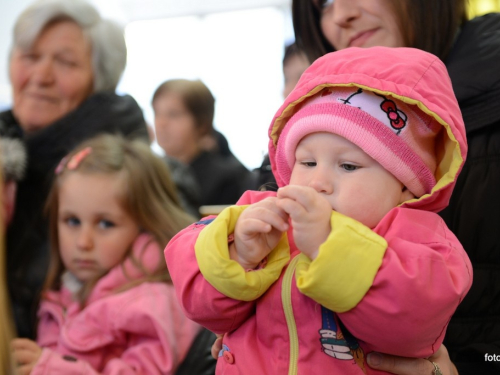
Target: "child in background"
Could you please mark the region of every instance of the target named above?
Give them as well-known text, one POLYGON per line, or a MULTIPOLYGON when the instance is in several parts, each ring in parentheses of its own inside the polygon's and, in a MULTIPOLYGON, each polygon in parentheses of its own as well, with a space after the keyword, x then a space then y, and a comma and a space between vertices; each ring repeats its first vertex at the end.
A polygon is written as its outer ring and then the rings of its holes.
POLYGON ((471 286, 472 269, 464 249, 436 213, 446 206, 466 154, 464 125, 445 67, 437 57, 417 49, 376 47, 367 49, 351 48, 329 54, 317 60, 308 68, 271 123, 269 151, 273 171, 280 189, 276 192, 246 192, 236 206, 228 208, 215 218, 207 218, 182 231, 169 242, 165 254, 178 296, 189 317, 217 333, 226 333, 217 366, 219 374, 362 374, 379 373, 366 366, 366 355, 373 351, 412 357, 428 357, 438 349, 443 339, 449 319, 471 286))
POLYGON ((38 315, 39 319, 37 343, 27 339, 14 339, 12 346, 19 374, 172 374, 183 359, 200 327, 185 317, 175 297, 171 281, 162 253, 164 246, 181 229, 193 221, 180 209, 174 187, 164 162, 152 153, 148 145, 141 141, 127 141, 117 136, 103 135, 83 143, 61 161, 56 171, 56 176, 47 204, 50 216, 51 262, 38 315))
POLYGON ((295 43, 291 43, 285 47, 284 55, 282 63, 284 83, 283 93, 283 97, 286 98, 290 93, 293 89, 299 80, 302 74, 307 68, 310 64, 305 54, 295 43))

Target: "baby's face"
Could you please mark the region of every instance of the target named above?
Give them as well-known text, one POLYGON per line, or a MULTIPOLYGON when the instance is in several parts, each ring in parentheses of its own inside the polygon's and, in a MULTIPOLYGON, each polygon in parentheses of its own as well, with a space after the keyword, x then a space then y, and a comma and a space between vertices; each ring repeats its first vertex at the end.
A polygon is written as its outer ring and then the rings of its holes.
POLYGON ((374 228, 387 212, 401 203, 413 197, 400 181, 356 145, 342 137, 331 133, 320 132, 311 134, 303 138, 300 142, 295 153, 296 160, 292 170, 290 185, 310 186, 324 196, 334 210, 357 220, 370 228, 374 228))

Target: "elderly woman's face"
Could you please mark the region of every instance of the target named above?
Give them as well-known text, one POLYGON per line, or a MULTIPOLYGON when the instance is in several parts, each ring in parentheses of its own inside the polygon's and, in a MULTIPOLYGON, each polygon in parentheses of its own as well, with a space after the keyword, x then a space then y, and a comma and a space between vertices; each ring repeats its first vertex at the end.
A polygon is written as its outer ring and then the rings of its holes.
POLYGON ((93 74, 91 56, 91 46, 78 25, 70 21, 63 21, 48 25, 42 32, 29 50, 14 48, 10 66, 10 76, 13 89, 13 111, 21 126, 25 131, 29 132, 46 127, 76 108, 93 92, 93 74))

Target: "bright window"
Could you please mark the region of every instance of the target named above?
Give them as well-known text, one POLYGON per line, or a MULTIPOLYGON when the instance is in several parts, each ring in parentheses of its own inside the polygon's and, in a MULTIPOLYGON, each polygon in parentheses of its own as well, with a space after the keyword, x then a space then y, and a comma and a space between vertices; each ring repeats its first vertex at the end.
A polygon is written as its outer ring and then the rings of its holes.
MULTIPOLYGON (((281 94, 283 85, 282 70, 283 45, 293 37, 289 12, 279 8, 270 7, 258 9, 213 14, 201 17, 185 17, 133 22, 126 27, 126 36, 128 51, 128 64, 117 91, 132 94, 139 103, 149 124, 153 125, 154 121, 151 100, 154 91, 164 80, 176 78, 200 79, 209 87, 216 99, 214 127, 225 135, 232 151, 248 168, 258 168, 267 149, 267 129, 274 114, 283 101, 281 94)), ((160 150, 156 144, 155 150, 160 150)))

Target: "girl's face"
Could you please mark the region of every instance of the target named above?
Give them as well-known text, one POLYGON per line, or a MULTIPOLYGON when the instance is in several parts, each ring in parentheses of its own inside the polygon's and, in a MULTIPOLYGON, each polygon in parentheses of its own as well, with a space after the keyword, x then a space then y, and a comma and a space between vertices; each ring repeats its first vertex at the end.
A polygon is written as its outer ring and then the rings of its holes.
POLYGON ((60 251, 62 260, 66 268, 76 276, 80 281, 84 282, 101 275, 120 263, 140 231, 138 223, 123 208, 122 203, 123 199, 124 181, 119 174, 105 174, 101 173, 89 174, 74 172, 67 175, 61 183, 59 194, 58 231, 60 251))
POLYGON ((190 163, 195 156, 199 153, 200 132, 198 128, 194 117, 185 106, 181 97, 174 93, 165 93, 155 100, 153 104, 155 119, 155 128, 157 141, 166 154, 185 163, 190 163))
POLYGON ((50 25, 43 31, 30 49, 26 50, 14 48, 10 65, 10 75, 13 91, 13 110, 16 117, 25 131, 29 132, 46 127, 76 108, 93 92, 93 73, 91 55, 91 46, 78 25, 70 21, 62 21, 50 25))
POLYGON ((349 47, 362 47, 364 48, 376 46, 395 47, 404 47, 404 39, 392 7, 390 5, 388 0, 312 0, 321 10, 321 19, 320 27, 325 37, 337 51, 349 47))
POLYGON ((331 133, 320 132, 311 134, 302 139, 297 147, 295 155, 296 160, 292 170, 290 185, 310 186, 324 196, 331 205, 333 210, 352 218, 371 228, 375 227, 384 216, 393 208, 407 200, 413 198, 412 194, 388 171, 356 145, 342 137, 331 133))

